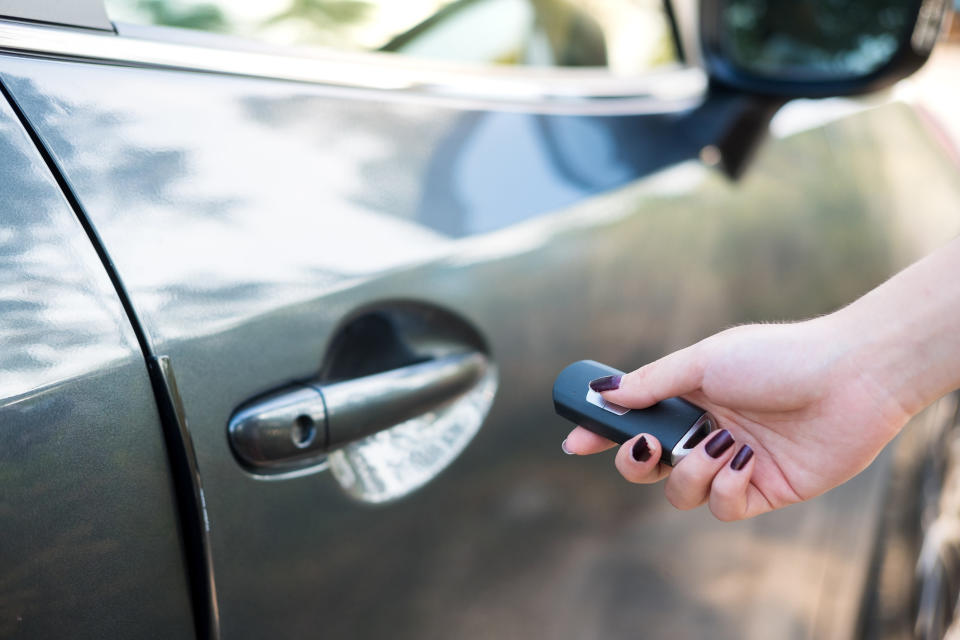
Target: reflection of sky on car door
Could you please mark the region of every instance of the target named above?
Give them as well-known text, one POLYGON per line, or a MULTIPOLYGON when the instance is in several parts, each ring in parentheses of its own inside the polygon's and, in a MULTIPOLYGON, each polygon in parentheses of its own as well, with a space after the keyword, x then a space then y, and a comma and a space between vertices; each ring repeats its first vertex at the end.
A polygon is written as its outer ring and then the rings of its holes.
MULTIPOLYGON (((435 222, 454 234, 480 233, 501 228, 528 216, 531 211, 547 211, 571 204, 584 197, 584 190, 557 178, 557 170, 548 164, 531 162, 528 170, 523 172, 504 172, 501 165, 492 164, 490 160, 503 154, 503 146, 510 145, 512 155, 530 158, 546 155, 543 149, 543 141, 529 125, 529 117, 515 114, 492 113, 480 116, 471 132, 458 140, 462 145, 457 156, 449 159, 455 163, 453 172, 444 176, 452 181, 452 188, 464 205, 464 216, 458 221, 456 216, 444 216, 444 211, 437 207, 425 207, 427 215, 430 210, 447 218, 435 222), (450 223, 458 223, 460 228, 450 228, 450 223)), ((599 145, 604 142, 601 136, 597 136, 599 145)))
POLYGON ((203 76, 142 75, 115 69, 89 68, 90 77, 78 82, 77 71, 57 66, 38 90, 48 95, 60 95, 57 103, 35 97, 38 86, 14 79, 11 84, 64 166, 122 271, 137 304, 164 311, 167 320, 194 330, 197 322, 213 324, 342 286, 352 279, 430 258, 444 242, 443 237, 398 215, 383 216, 362 203, 368 191, 385 190, 395 212, 411 209, 389 185, 370 182, 359 172, 363 164, 396 154, 390 138, 368 132, 361 108, 335 111, 318 102, 300 127, 278 126, 278 121, 258 120, 249 112, 256 100, 274 100, 281 115, 289 88, 278 89, 272 97, 269 85, 253 100, 242 82, 228 82, 226 88, 203 76), (123 74, 123 85, 107 90, 117 72, 123 74), (100 87, 89 94, 87 80, 100 87))
MULTIPOLYGON (((386 273, 469 251, 468 244, 451 240, 501 230, 497 248, 539 246, 562 235, 566 218, 556 214, 584 199, 696 156, 704 127, 718 119, 707 109, 672 115, 605 117, 547 116, 543 114, 464 111, 377 93, 191 74, 9 59, 10 84, 63 166, 100 231, 154 337, 168 338, 209 332, 279 308, 367 282, 386 273), (552 223, 517 229, 518 222, 547 214, 552 223)), ((839 178, 868 165, 845 161, 830 173, 837 183, 824 183, 822 168, 836 161, 817 129, 792 143, 804 151, 785 163, 780 181, 727 212, 713 266, 726 281, 749 283, 768 277, 796 282, 796 295, 808 299, 811 280, 822 280, 821 291, 845 291, 845 271, 815 264, 794 278, 786 256, 802 254, 813 224, 839 246, 873 233, 851 183, 839 178), (768 212, 752 213, 757 203, 775 195, 777 211, 788 205, 805 207, 803 233, 783 233, 768 212), (743 245, 751 238, 749 249, 760 269, 748 268, 743 245), (817 165, 787 166, 817 157, 817 165)), ((748 318, 762 297, 733 286, 730 296, 748 318)), ((863 263, 880 265, 883 259, 865 250, 863 263)), ((673 221, 656 238, 678 232, 673 221)), ((717 211, 719 196, 711 196, 711 207, 717 211)))
POLYGON ((10 85, 65 170, 114 258, 152 337, 169 337, 208 331, 296 301, 310 299, 388 271, 432 260, 456 250, 449 239, 492 231, 562 208, 696 151, 676 142, 666 149, 659 141, 673 136, 661 117, 584 118, 501 112, 480 113, 386 98, 380 94, 200 75, 10 59, 10 85), (618 135, 638 139, 626 153, 614 143, 618 135))
POLYGON ((0 322, 0 397, 8 398, 69 376, 96 370, 105 363, 128 356, 135 342, 119 303, 98 259, 78 222, 13 113, 5 103, 0 103, 0 190, 0 209, 3 213, 3 225, 0 229, 0 322))

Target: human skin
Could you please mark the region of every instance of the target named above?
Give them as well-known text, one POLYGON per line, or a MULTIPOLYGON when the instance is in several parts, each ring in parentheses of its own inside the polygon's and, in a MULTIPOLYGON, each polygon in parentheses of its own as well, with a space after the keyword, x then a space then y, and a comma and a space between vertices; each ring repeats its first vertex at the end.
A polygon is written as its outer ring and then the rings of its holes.
MULTIPOLYGON (((665 494, 678 509, 691 509, 707 503, 715 516, 724 521, 744 519, 814 497, 842 483, 863 470, 916 413, 947 392, 960 387, 960 237, 912 265, 845 308, 828 315, 796 323, 748 325, 728 329, 613 380, 601 379, 599 387, 618 387, 602 392, 605 399, 630 408, 644 408, 668 397, 681 396, 711 412, 735 442, 723 449, 725 435, 711 435, 674 468, 659 463, 661 445, 650 434, 641 434, 623 444, 614 458, 617 469, 631 483, 654 483, 666 477, 665 494), (748 454, 745 445, 754 452, 740 469, 735 469, 748 454)), ((566 453, 592 455, 617 445, 578 426, 562 444, 566 453)))

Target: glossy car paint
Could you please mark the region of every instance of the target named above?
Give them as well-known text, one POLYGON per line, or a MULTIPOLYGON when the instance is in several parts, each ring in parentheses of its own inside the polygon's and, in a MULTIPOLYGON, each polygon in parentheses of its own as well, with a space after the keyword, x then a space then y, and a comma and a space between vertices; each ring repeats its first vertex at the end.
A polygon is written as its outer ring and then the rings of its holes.
POLYGON ((0 524, 3 534, 0 556, 0 637, 34 638, 189 637, 193 627, 176 513, 154 399, 141 353, 117 296, 90 242, 38 152, 5 100, 0 103, 0 308, 0 524))
POLYGON ((574 460, 558 450, 568 425, 553 415, 548 391, 555 372, 573 360, 589 357, 628 369, 736 322, 803 317, 838 307, 958 231, 956 171, 905 105, 858 106, 834 121, 827 105, 801 104, 781 115, 780 130, 794 132, 768 142, 743 180, 735 184, 682 154, 674 162, 642 164, 628 158, 672 153, 669 140, 645 147, 661 122, 650 116, 597 118, 473 110, 379 92, 353 92, 297 84, 8 57, 0 75, 51 150, 103 238, 156 350, 172 356, 205 483, 224 637, 551 637, 846 638, 855 624, 883 487, 884 459, 854 481, 816 500, 744 523, 718 524, 706 512, 679 513, 668 506, 659 487, 628 486, 615 473, 609 456, 574 460), (226 443, 226 424, 235 407, 259 394, 317 373, 334 330, 353 311, 400 299, 427 302, 459 313, 483 335, 501 372, 500 392, 487 424, 461 457, 440 477, 403 501, 372 508, 347 500, 328 473, 274 482, 255 479, 240 468, 226 443), (925 208, 913 205, 922 188, 925 208))

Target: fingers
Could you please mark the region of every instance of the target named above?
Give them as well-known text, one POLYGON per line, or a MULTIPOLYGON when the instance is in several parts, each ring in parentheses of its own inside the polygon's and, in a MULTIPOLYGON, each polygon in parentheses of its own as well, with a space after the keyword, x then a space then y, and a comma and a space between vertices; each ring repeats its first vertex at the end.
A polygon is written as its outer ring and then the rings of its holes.
POLYGON ((645 408, 667 398, 682 395, 698 389, 702 383, 704 365, 702 361, 703 347, 698 343, 668 355, 622 376, 609 376, 593 381, 590 386, 596 391, 601 392, 606 400, 631 408, 645 408))
POLYGON ((722 467, 712 481, 709 498, 709 507, 714 516, 723 521, 732 521, 751 517, 769 509, 767 502, 755 487, 749 484, 755 460, 752 449, 747 445, 742 445, 731 458, 731 462, 722 467))
MULTIPOLYGON (((657 482, 670 473, 670 468, 659 463, 662 448, 658 440, 649 434, 641 434, 624 443, 618 451, 615 460, 615 465, 623 477, 630 482, 647 484, 657 482)), ((562 443, 562 450, 569 454, 586 455, 601 452, 617 445, 613 442, 578 426, 568 436, 562 443)))
POLYGON ((722 428, 696 447, 676 466, 665 488, 666 497, 677 509, 686 510, 695 508, 707 501, 715 477, 724 465, 730 461, 734 455, 734 439, 728 430, 722 428))
POLYGON ((564 452, 569 454, 584 455, 588 455, 600 452, 615 447, 617 444, 582 427, 577 426, 567 437, 563 442, 561 446, 564 452))
POLYGON ((662 451, 659 441, 654 437, 648 434, 641 434, 624 443, 617 452, 615 460, 616 468, 626 480, 633 483, 646 484, 657 482, 671 473, 669 467, 659 463, 662 451))
POLYGON ((728 431, 720 430, 700 445, 679 463, 668 480, 665 489, 668 500, 677 508, 682 510, 693 509, 707 501, 714 516, 723 521, 732 521, 748 518, 771 509, 770 505, 757 488, 750 483, 755 462, 754 452, 750 446, 745 444, 738 446, 728 431))
MULTIPOLYGON (((750 483, 755 463, 754 452, 748 444, 738 445, 728 430, 724 429, 714 433, 691 452, 673 469, 659 462, 662 452, 661 443, 650 434, 641 434, 624 443, 617 452, 614 464, 622 476, 631 483, 652 484, 668 477, 665 489, 667 499, 677 508, 683 510, 693 509, 707 502, 714 516, 723 521, 741 520, 771 510, 771 505, 759 490, 750 483)), ((578 426, 569 435, 562 445, 565 453, 587 455, 615 447, 615 443, 578 426)))

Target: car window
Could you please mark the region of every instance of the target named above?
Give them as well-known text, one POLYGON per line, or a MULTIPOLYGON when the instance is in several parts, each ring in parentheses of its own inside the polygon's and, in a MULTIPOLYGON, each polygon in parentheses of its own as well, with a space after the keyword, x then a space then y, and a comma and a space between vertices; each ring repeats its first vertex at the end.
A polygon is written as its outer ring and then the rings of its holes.
POLYGON ((115 21, 185 28, 241 36, 280 45, 315 46, 353 51, 390 51, 409 55, 457 61, 513 65, 609 67, 616 72, 635 73, 675 63, 678 58, 672 35, 671 25, 662 0, 450 0, 224 0, 106 0, 109 16, 115 21))

